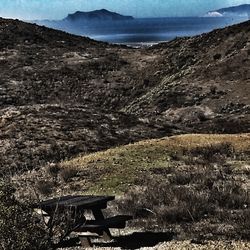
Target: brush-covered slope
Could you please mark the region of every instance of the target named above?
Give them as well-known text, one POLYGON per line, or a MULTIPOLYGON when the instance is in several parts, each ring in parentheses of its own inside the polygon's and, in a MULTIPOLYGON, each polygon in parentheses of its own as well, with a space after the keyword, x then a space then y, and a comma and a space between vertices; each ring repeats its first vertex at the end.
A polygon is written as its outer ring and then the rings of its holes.
POLYGON ((166 124, 152 122, 147 119, 140 119, 133 115, 120 113, 111 108, 119 103, 122 107, 122 97, 126 90, 125 86, 112 78, 112 73, 119 75, 120 81, 125 81, 126 71, 123 67, 127 63, 118 55, 127 49, 111 46, 85 38, 75 36, 43 27, 14 20, 0 19, 0 146, 0 163, 1 175, 38 167, 49 162, 56 162, 80 153, 97 151, 106 148, 146 138, 160 137, 173 132, 173 127, 166 124), (112 79, 112 82, 107 81, 109 75, 112 79))
POLYGON ((36 168, 49 162, 57 162, 63 159, 69 158, 80 153, 89 153, 128 143, 146 138, 162 137, 164 135, 173 133, 173 127, 166 124, 157 125, 153 122, 148 120, 141 120, 134 116, 120 113, 109 114, 102 110, 90 108, 86 106, 74 105, 54 105, 40 105, 22 106, 5 108, 0 110, 0 176, 21 172, 36 168))
MULTIPOLYGON (((39 194, 44 199, 65 195, 94 194, 116 195, 116 202, 108 208, 107 214, 130 214, 134 216, 133 223, 128 225, 133 227, 173 233, 177 241, 192 240, 199 250, 198 243, 207 248, 208 240, 228 240, 234 244, 238 240, 249 240, 250 190, 250 134, 225 135, 201 134, 187 134, 160 139, 148 140, 87 155, 83 155, 59 164, 51 164, 38 170, 15 176, 11 179, 15 182, 20 198, 39 194)), ((222 245, 214 242, 219 248, 214 247, 210 249, 221 249, 222 245)), ((160 249, 158 245, 155 249, 160 249)), ((225 248, 230 246, 226 244, 225 248)))
POLYGON ((49 162, 71 157, 79 153, 84 153, 124 144, 146 138, 160 137, 175 133, 177 127, 179 132, 245 132, 249 131, 249 38, 250 22, 244 23, 197 37, 179 39, 147 49, 135 49, 96 42, 87 38, 74 36, 66 33, 14 20, 0 19, 0 126, 1 154, 0 163, 3 170, 12 166, 21 170, 24 166, 34 168, 49 162))
POLYGON ((17 184, 20 195, 34 191, 46 197, 51 197, 69 194, 116 194, 119 202, 113 205, 111 214, 118 213, 134 214, 134 226, 174 232, 178 239, 198 239, 200 243, 205 240, 224 239, 249 239, 250 187, 250 134, 225 135, 201 134, 187 134, 154 140, 148 140, 87 155, 83 155, 59 164, 51 164, 41 169, 22 176, 18 176, 14 178, 17 184))
POLYGON ((250 125, 250 70, 250 21, 240 24, 192 38, 178 39, 166 44, 160 44, 149 50, 156 55, 161 55, 161 61, 156 64, 162 68, 156 73, 161 75, 162 79, 159 84, 136 99, 124 109, 126 112, 147 115, 151 115, 155 114, 179 124, 202 131, 223 131, 228 132, 249 131, 250 125))
MULTIPOLYGON (((0 19, 0 27, 1 31, 0 36, 0 82, 1 86, 0 101, 0 106, 17 105, 63 103, 73 103, 91 104, 96 107, 100 107, 112 110, 118 110, 138 96, 149 87, 144 86, 144 77, 153 76, 155 68, 150 68, 150 64, 158 57, 143 51, 130 49, 125 47, 113 46, 81 37, 74 36, 66 33, 14 20, 0 19)), ((159 78, 154 77, 157 83, 159 78)))
POLYGON ((122 109, 132 113, 152 115, 162 114, 170 108, 184 108, 198 106, 207 107, 216 114, 228 115, 234 113, 249 113, 249 38, 250 22, 244 23, 196 37, 184 39, 178 39, 168 43, 159 45, 147 50, 137 50, 95 42, 91 40, 48 29, 34 25, 2 19, 1 24, 1 71, 0 75, 1 89, 0 102, 2 106, 17 105, 59 103, 86 103, 112 110, 122 109))
POLYGON ((192 38, 177 39, 169 43, 164 43, 147 50, 143 49, 137 50, 95 42, 88 39, 74 36, 58 31, 16 21, 1 19, 1 70, 0 75, 1 89, 0 102, 2 106, 17 105, 59 103, 86 103, 111 110, 118 110, 123 109, 129 112, 140 114, 155 115, 161 114, 169 108, 189 107, 202 105, 207 106, 218 114, 245 113, 249 111, 249 42, 250 22, 244 23, 192 38))

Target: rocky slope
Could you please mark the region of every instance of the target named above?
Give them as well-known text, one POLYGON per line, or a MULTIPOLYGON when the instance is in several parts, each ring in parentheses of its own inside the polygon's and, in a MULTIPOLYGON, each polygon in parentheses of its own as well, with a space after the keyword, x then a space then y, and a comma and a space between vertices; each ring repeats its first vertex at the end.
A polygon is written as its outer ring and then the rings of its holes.
POLYGON ((189 127, 195 127, 195 131, 238 132, 245 132, 249 131, 250 95, 250 75, 249 71, 250 63, 250 21, 239 25, 234 26, 221 30, 216 30, 210 33, 196 37, 184 39, 180 39, 153 47, 150 51, 155 54, 161 55, 161 61, 157 63, 161 70, 157 73, 162 75, 162 79, 159 84, 136 99, 124 109, 126 112, 147 115, 152 114, 156 114, 174 122, 189 127))
MULTIPOLYGON (((129 72, 128 66, 124 71, 125 60, 118 55, 127 49, 96 42, 87 38, 77 37, 61 32, 17 21, 0 19, 1 30, 0 37, 0 117, 0 145, 1 156, 0 161, 1 172, 5 173, 6 169, 12 172, 19 170, 34 168, 50 161, 57 161, 77 154, 95 151, 145 138, 159 137, 173 133, 173 126, 152 122, 147 119, 139 119, 133 115, 120 113, 112 107, 122 105, 127 97, 121 98, 126 91, 126 86, 122 86, 121 82, 115 82, 114 78, 120 78, 123 82, 132 77, 133 72, 129 72), (113 82, 107 81, 109 75, 113 82)), ((137 52, 139 58, 141 52, 137 52)), ((133 50, 128 50, 131 54, 133 50)))
POLYGON ((173 133, 173 127, 166 124, 158 125, 148 120, 140 120, 134 116, 120 113, 116 113, 110 114, 102 110, 79 105, 39 105, 34 105, 11 107, 0 109, 0 176, 29 170, 44 165, 49 162, 57 162, 63 159, 69 158, 80 153, 88 153, 110 148, 116 145, 122 144, 126 144, 146 138, 162 137, 164 135, 173 133))
POLYGON ((248 132, 250 127, 249 59, 250 49, 250 22, 245 23, 196 37, 179 39, 147 49, 135 49, 96 42, 87 38, 79 37, 62 32, 14 20, 0 19, 0 145, 1 156, 0 163, 1 169, 18 169, 39 167, 49 161, 57 161, 81 153, 90 152, 146 138, 160 137, 179 132, 248 132))

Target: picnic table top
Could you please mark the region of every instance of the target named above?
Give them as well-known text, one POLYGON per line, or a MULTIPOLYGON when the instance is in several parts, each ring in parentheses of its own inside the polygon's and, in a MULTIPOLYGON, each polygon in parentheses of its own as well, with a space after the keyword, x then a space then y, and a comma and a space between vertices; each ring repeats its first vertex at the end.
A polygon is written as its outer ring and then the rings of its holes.
POLYGON ((104 208, 107 206, 107 202, 115 199, 115 196, 103 196, 83 195, 79 195, 75 196, 67 195, 69 196, 64 196, 43 201, 34 205, 34 208, 40 208, 46 211, 48 210, 52 210, 66 208, 83 209, 104 208))

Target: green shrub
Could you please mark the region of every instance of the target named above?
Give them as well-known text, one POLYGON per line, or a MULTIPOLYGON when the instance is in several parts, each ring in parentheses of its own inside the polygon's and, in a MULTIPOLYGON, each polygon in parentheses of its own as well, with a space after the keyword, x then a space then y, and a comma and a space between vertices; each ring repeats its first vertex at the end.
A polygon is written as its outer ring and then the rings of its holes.
POLYGON ((35 218, 30 207, 26 204, 21 203, 15 198, 14 194, 15 190, 9 183, 0 180, 0 249, 7 250, 36 250, 40 250, 50 249, 49 238, 46 231, 37 222, 37 218, 35 218))

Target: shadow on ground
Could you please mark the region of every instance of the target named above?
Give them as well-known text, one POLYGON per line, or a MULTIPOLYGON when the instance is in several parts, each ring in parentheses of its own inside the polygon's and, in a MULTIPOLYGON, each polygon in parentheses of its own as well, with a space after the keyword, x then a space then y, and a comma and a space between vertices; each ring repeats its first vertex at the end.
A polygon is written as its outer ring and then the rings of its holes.
POLYGON ((105 243, 99 243, 93 244, 97 247, 119 247, 123 249, 138 249, 142 247, 151 247, 155 246, 160 243, 163 242, 169 241, 173 239, 174 233, 166 232, 167 233, 159 232, 160 233, 152 232, 137 232, 130 235, 115 237, 113 242, 105 243))

